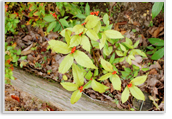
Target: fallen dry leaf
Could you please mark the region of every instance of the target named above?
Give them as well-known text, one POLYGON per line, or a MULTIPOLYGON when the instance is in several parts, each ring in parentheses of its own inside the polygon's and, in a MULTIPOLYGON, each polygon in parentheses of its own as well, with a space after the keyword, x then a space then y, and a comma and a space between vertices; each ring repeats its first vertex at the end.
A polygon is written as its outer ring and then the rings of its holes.
POLYGON ((153 75, 157 74, 157 70, 155 69, 151 69, 151 72, 150 70, 149 74, 153 74, 153 75))
POLYGON ((123 35, 128 31, 121 31, 120 33, 123 35))
POLYGON ((134 20, 133 25, 138 26, 140 26, 140 23, 136 21, 135 22, 134 20))

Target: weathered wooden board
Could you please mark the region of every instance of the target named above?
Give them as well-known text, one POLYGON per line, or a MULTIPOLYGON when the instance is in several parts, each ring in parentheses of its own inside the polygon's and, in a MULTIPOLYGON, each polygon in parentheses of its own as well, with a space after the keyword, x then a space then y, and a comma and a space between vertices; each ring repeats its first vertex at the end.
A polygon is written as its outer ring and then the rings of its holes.
POLYGON ((50 103, 58 108, 62 109, 66 111, 119 111, 109 105, 105 103, 99 102, 92 100, 86 96, 84 94, 78 102, 72 105, 70 102, 70 99, 72 92, 70 92, 66 90, 58 83, 53 83, 41 78, 35 76, 20 69, 16 68, 15 68, 13 72, 15 77, 17 78, 16 80, 12 80, 12 85, 32 95, 37 97, 42 100, 50 103))

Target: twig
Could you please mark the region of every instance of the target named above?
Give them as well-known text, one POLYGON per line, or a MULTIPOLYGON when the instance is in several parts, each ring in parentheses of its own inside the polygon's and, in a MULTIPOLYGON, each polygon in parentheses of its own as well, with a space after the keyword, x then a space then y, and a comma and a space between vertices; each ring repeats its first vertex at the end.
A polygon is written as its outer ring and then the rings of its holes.
POLYGON ((60 24, 62 28, 62 31, 64 29, 61 23, 58 18, 57 19, 60 24))
POLYGON ((90 39, 89 39, 92 49, 91 49, 93 53, 93 59, 95 60, 97 67, 99 63, 98 62, 95 55, 94 48, 92 44, 90 39))
POLYGON ((113 8, 116 4, 117 3, 116 1, 110 9, 109 12, 109 18, 111 14, 111 12, 113 8))
POLYGON ((140 108, 140 112, 142 109, 143 105, 144 101, 143 100, 140 108))

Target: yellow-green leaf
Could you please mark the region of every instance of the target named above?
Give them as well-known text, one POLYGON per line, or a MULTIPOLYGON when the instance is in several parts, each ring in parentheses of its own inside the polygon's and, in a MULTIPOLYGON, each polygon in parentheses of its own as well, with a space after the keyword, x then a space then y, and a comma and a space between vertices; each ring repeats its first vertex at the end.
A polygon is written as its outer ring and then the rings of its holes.
POLYGON ((72 55, 73 54, 68 54, 63 60, 60 64, 59 69, 59 73, 62 73, 63 74, 67 72, 73 63, 73 59, 74 59, 72 55))
POLYGON ((79 45, 81 42, 81 36, 77 35, 73 36, 72 35, 70 42, 70 47, 73 47, 79 45))
POLYGON ((77 91, 74 91, 71 97, 71 101, 70 99, 71 104, 73 104, 77 102, 81 97, 82 96, 82 92, 78 91, 80 90, 75 90, 77 91))
POLYGON ((85 20, 86 26, 85 24, 86 28, 88 28, 89 29, 95 27, 97 24, 99 20, 100 22, 100 18, 96 16, 92 15, 91 15, 87 16, 87 18, 85 20))
POLYGON ((127 56, 132 60, 135 60, 135 57, 132 55, 127 56))
POLYGON ((92 40, 97 41, 99 38, 97 34, 94 30, 90 29, 86 32, 86 35, 92 40))
POLYGON ((119 44, 121 49, 125 52, 126 52, 126 48, 121 44, 119 44))
POLYGON ((139 85, 145 82, 147 78, 147 75, 142 75, 144 76, 139 76, 135 78, 130 82, 135 85, 139 85))
POLYGON ((77 63, 84 67, 90 68, 97 69, 97 68, 93 63, 91 60, 85 53, 78 50, 76 50, 74 54, 73 54, 75 59, 77 63))
POLYGON ((116 74, 114 75, 112 75, 111 80, 112 84, 114 89, 119 90, 121 90, 121 81, 118 75, 116 74))
POLYGON ((83 85, 84 81, 84 77, 83 72, 77 65, 73 63, 72 68, 72 73, 74 78, 74 82, 79 86, 83 85))
POLYGON ((84 28, 82 25, 78 24, 79 25, 75 25, 72 30, 75 34, 75 35, 79 34, 83 32, 84 28))
POLYGON ((91 85, 93 89, 94 90, 100 93, 106 92, 104 91, 110 87, 108 87, 98 82, 93 79, 91 85))
POLYGON ((70 36, 72 32, 70 30, 66 30, 65 33, 65 39, 69 47, 70 43, 70 38, 71 40, 70 36))
POLYGON ((92 29, 97 33, 99 33, 101 27, 101 23, 102 22, 98 21, 97 25, 92 29))
POLYGON ((51 40, 47 42, 49 43, 49 44, 52 49, 57 53, 67 54, 70 53, 71 49, 72 48, 69 48, 67 44, 61 41, 55 40, 51 40))
POLYGON ((115 39, 124 38, 124 36, 119 32, 115 30, 107 30, 103 32, 106 34, 105 35, 109 38, 111 39, 115 39))
POLYGON ((115 51, 118 56, 123 56, 125 55, 121 52, 123 51, 116 51, 118 50, 115 51))
POLYGON ((82 35, 81 40, 81 44, 82 48, 89 52, 90 52, 90 46, 91 48, 90 43, 88 37, 87 37, 84 35, 82 35))
POLYGON ((99 46, 100 50, 104 47, 106 40, 106 36, 103 32, 102 34, 102 38, 100 40, 99 46))
POLYGON ((63 75, 63 80, 67 80, 68 79, 66 75, 63 75))
POLYGON ((108 73, 104 75, 100 78, 98 80, 102 81, 108 79, 111 75, 112 77, 112 73, 108 73))
POLYGON ((108 62, 102 58, 101 59, 101 64, 105 70, 112 72, 113 70, 113 66, 108 62))
POLYGON ((72 34, 72 29, 74 28, 67 28, 63 30, 59 33, 64 37, 65 37, 65 33, 67 30, 71 31, 72 34))
POLYGON ((69 91, 74 91, 78 89, 78 86, 76 84, 68 82, 64 82, 60 83, 63 87, 64 88, 69 91))
POLYGON ((137 40, 135 44, 134 43, 134 47, 135 49, 138 45, 140 41, 141 40, 137 40))
POLYGON ((83 90, 86 89, 88 89, 91 85, 92 80, 91 82, 91 80, 85 84, 83 88, 83 90))
POLYGON ((124 91, 122 93, 121 97, 122 103, 124 103, 128 100, 129 96, 129 88, 127 87, 125 87, 124 91))
POLYGON ((126 61, 131 65, 132 63, 130 57, 126 57, 126 61))
POLYGON ((145 101, 145 97, 143 93, 138 87, 134 86, 130 87, 129 89, 131 93, 136 99, 145 101))

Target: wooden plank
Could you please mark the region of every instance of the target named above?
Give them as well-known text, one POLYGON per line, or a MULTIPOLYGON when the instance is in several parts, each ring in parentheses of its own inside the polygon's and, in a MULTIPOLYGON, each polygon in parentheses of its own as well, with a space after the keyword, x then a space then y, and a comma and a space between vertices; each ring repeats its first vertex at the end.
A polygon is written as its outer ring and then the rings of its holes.
POLYGON ((77 103, 73 104, 70 103, 70 99, 72 92, 70 92, 66 90, 58 83, 53 83, 41 78, 34 76, 34 75, 17 68, 14 68, 13 74, 17 79, 11 81, 13 86, 14 86, 32 95, 37 97, 42 100, 48 102, 56 107, 66 111, 118 111, 118 110, 105 103, 100 102, 96 101, 93 100, 84 95, 83 94, 81 98, 77 103))

